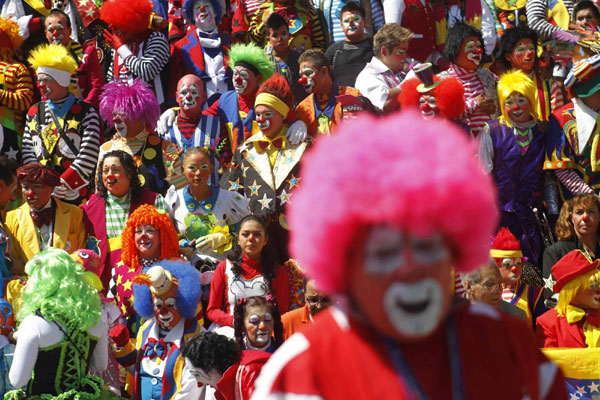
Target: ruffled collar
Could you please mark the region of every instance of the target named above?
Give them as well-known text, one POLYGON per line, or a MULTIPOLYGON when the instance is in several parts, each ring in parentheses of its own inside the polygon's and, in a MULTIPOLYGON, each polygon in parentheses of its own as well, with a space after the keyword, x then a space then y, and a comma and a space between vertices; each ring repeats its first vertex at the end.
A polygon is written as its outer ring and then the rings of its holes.
POLYGON ((186 186, 183 191, 183 195, 184 201, 186 205, 186 208, 190 213, 199 208, 202 208, 206 212, 211 212, 214 208, 219 192, 219 188, 211 185, 211 192, 208 198, 201 202, 196 201, 193 197, 190 191, 189 186, 186 186))

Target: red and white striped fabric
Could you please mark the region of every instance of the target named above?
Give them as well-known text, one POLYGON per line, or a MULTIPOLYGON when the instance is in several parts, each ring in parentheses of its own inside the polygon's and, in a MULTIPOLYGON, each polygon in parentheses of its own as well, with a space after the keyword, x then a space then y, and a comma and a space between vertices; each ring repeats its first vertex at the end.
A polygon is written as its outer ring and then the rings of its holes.
POLYGON ((574 170, 570 169, 560 169, 554 171, 559 180, 573 195, 577 194, 586 193, 594 193, 594 190, 590 186, 586 184, 583 180, 574 170))
POLYGON ((502 292, 502 300, 508 302, 509 302, 513 299, 514 293, 514 288, 510 287, 503 287, 502 292))
POLYGON ((455 295, 463 297, 466 292, 461 276, 459 273, 455 273, 455 278, 454 285, 455 295))
POLYGON ((462 83, 465 90, 465 108, 464 119, 470 127, 471 133, 474 137, 477 137, 487 122, 492 119, 490 115, 478 112, 479 102, 475 99, 480 95, 484 95, 484 86, 476 71, 470 71, 458 66, 454 64, 451 64, 447 71, 452 76, 456 78, 462 83))

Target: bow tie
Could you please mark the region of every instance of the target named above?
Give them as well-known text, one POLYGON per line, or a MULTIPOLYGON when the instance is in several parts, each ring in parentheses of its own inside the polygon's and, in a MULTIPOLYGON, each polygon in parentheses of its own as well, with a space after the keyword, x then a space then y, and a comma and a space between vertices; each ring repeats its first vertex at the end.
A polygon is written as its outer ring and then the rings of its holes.
POLYGON ((262 152, 266 150, 272 146, 277 149, 283 149, 284 139, 283 137, 279 137, 271 141, 265 139, 256 141, 257 146, 260 152, 262 152))
POLYGON ((40 211, 36 211, 32 210, 30 212, 31 217, 35 225, 40 228, 44 225, 49 225, 52 223, 54 215, 54 207, 50 207, 44 209, 40 211))
POLYGON ((220 38, 220 35, 217 33, 212 33, 212 34, 204 32, 199 31, 198 34, 200 38, 204 38, 216 40, 220 38))
POLYGON ((278 9, 273 12, 277 14, 278 14, 284 18, 287 19, 288 22, 295 19, 298 15, 298 11, 296 7, 294 6, 289 6, 287 7, 278 9))
POLYGON ((159 357, 163 361, 165 358, 167 349, 167 345, 162 338, 157 341, 154 339, 148 339, 143 356, 151 358, 155 356, 159 357))

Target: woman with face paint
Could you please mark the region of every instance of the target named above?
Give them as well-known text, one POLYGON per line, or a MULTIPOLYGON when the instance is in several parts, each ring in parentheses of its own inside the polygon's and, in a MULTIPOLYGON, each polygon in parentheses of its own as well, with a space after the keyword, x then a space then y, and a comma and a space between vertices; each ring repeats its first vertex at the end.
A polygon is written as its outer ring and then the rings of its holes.
POLYGON ((234 337, 234 308, 240 299, 245 299, 255 296, 273 296, 276 300, 279 315, 289 311, 290 303, 290 290, 289 279, 285 269, 276 263, 272 248, 269 244, 271 237, 267 236, 266 224, 261 218, 251 215, 246 217, 241 221, 237 241, 234 245, 233 249, 227 256, 227 260, 220 263, 217 267, 211 285, 208 305, 206 315, 215 324, 211 329, 230 337, 234 337))
POLYGON ((287 250, 288 228, 285 218, 285 207, 293 195, 293 189, 299 185, 300 179, 299 175, 300 161, 308 145, 305 141, 294 145, 287 138, 288 125, 284 123, 293 105, 293 96, 287 81, 280 74, 276 74, 264 82, 258 90, 254 107, 256 121, 260 131, 249 138, 236 150, 228 173, 223 176, 220 183, 222 188, 243 193, 250 201, 250 209, 253 214, 261 216, 269 222, 268 233, 272 244, 279 253, 278 260, 281 263, 289 259, 287 250))
POLYGON ((100 162, 100 178, 97 182, 97 191, 82 207, 84 214, 84 224, 86 232, 89 237, 88 244, 100 254, 100 265, 98 272, 105 290, 109 289, 109 284, 114 274, 114 267, 121 259, 122 246, 121 235, 129 217, 142 204, 152 205, 160 210, 165 211, 167 207, 162 196, 141 187, 135 162, 131 155, 121 150, 113 150, 104 154, 100 162))
POLYGON ((562 132, 556 119, 551 115, 548 122, 542 123, 537 107, 537 89, 533 81, 521 71, 512 71, 502 75, 498 85, 498 96, 502 111, 502 116, 487 123, 480 134, 479 149, 479 159, 489 173, 493 176, 499 195, 499 204, 502 211, 501 226, 509 227, 519 240, 524 254, 533 265, 539 266, 544 245, 541 234, 541 228, 533 209, 544 210, 541 193, 544 182, 544 172, 542 168, 546 153, 546 143, 548 132, 562 132))
POLYGON ((272 296, 268 295, 267 297, 257 296, 239 299, 234 310, 234 322, 235 338, 242 349, 249 350, 258 350, 272 353, 283 343, 283 328, 280 315, 276 304, 272 296))

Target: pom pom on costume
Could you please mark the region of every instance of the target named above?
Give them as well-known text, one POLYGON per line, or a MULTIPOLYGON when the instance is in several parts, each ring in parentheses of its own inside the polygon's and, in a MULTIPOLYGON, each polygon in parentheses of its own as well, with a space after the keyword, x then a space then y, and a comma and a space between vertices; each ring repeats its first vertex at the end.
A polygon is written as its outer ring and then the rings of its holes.
POLYGON ((136 78, 132 83, 125 81, 118 81, 106 84, 100 97, 100 106, 99 111, 101 116, 109 126, 114 126, 113 117, 113 112, 118 112, 123 113, 124 117, 132 121, 136 121, 141 120, 145 126, 154 130, 160 115, 160 107, 151 86, 136 78))
POLYGON ((261 76, 263 81, 270 78, 275 71, 273 62, 271 61, 262 48, 253 43, 247 44, 233 44, 228 54, 229 56, 229 65, 231 69, 240 64, 248 64, 256 69, 261 76))
POLYGON ((68 87, 70 83, 70 76, 76 72, 78 65, 65 46, 52 43, 39 46, 30 53, 29 62, 37 74, 45 73, 55 79, 62 87, 68 87))
MULTIPOLYGON (((195 18, 193 8, 194 10, 194 5, 197 0, 185 0, 182 7, 185 16, 188 21, 193 24, 195 22, 195 18)), ((223 11, 225 8, 225 4, 220 0, 209 0, 213 7, 216 13, 215 18, 216 23, 219 24, 223 15, 223 11)))
POLYGON ((153 3, 149 0, 109 0, 104 2, 100 8, 100 15, 101 19, 111 26, 123 32, 136 35, 144 32, 148 29, 150 21, 150 17, 153 11, 153 3))
POLYGON ((17 169, 17 179, 19 183, 23 182, 27 182, 55 187, 60 184, 60 174, 49 167, 40 164, 36 162, 25 165, 17 169))
POLYGON ((281 75, 276 72, 273 76, 263 82, 257 92, 255 106, 262 104, 270 106, 274 108, 284 116, 284 118, 288 116, 288 112, 293 109, 294 99, 292 91, 286 79, 281 75), (276 97, 276 99, 268 98, 270 97, 261 96, 262 93, 271 95, 276 97), (281 105, 286 105, 287 111, 285 114, 279 110, 286 107, 281 107, 281 105))
MULTIPOLYGON (((190 266, 189 262, 176 260, 165 260, 158 263, 148 271, 158 267, 168 273, 178 285, 177 289, 176 304, 177 308, 186 319, 195 318, 198 305, 201 296, 200 273, 194 268, 190 266)), ((134 296, 134 308, 139 315, 147 319, 154 317, 154 308, 152 300, 152 294, 151 287, 145 284, 133 284, 134 296)))
POLYGON ((161 247, 161 252, 160 259, 168 259, 179 257, 179 246, 177 233, 168 214, 158 212, 154 206, 145 204, 137 208, 130 216, 122 233, 122 258, 123 263, 134 269, 138 268, 140 264, 138 251, 135 245, 135 228, 141 225, 151 224, 159 231, 161 247))
POLYGON ((9 19, 0 18, 0 33, 6 35, 10 41, 11 45, 10 49, 14 52, 15 50, 19 49, 24 40, 20 33, 18 24, 14 21, 9 19))
POLYGON ((490 254, 494 259, 500 268, 503 259, 506 258, 523 257, 519 241, 510 231, 507 227, 501 227, 492 243, 492 247, 490 250, 490 254))
POLYGON ((504 108, 504 104, 510 95, 515 92, 524 96, 529 100, 532 106, 531 113, 536 121, 540 121, 540 116, 538 113, 537 107, 534 106, 538 101, 536 96, 537 88, 535 84, 527 75, 522 72, 517 70, 513 70, 506 73, 501 76, 497 86, 498 96, 503 120, 506 122, 508 126, 512 126, 504 108))
POLYGON ((384 119, 361 117, 352 123, 342 125, 336 135, 320 138, 303 160, 303 179, 288 210, 291 229, 291 252, 306 270, 308 276, 315 278, 317 286, 327 293, 347 291, 345 275, 347 251, 352 245, 358 231, 371 224, 388 223, 421 235, 439 232, 455 253, 455 269, 459 272, 468 272, 488 260, 489 240, 497 221, 497 210, 494 186, 490 176, 485 175, 474 158, 474 145, 451 123, 441 120, 424 121, 420 115, 410 111, 404 111, 384 119), (356 182, 368 182, 368 190, 356 182), (315 202, 319 198, 328 200, 315 202))

